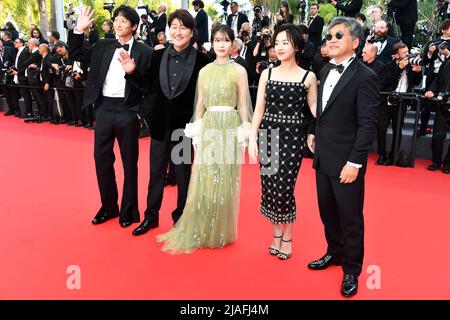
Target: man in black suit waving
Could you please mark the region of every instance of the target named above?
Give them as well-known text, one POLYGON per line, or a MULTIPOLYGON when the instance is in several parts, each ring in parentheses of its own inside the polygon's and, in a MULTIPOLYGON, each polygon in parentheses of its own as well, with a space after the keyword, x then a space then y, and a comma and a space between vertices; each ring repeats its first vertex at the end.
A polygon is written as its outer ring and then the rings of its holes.
POLYGON ((146 76, 140 73, 150 67, 152 49, 148 46, 133 39, 139 23, 139 16, 135 10, 128 6, 122 5, 115 10, 113 15, 114 29, 118 39, 101 39, 88 51, 84 46, 84 31, 88 29, 92 22, 93 12, 89 9, 83 10, 79 16, 76 28, 69 38, 70 46, 69 54, 72 59, 78 61, 90 61, 91 66, 84 95, 83 107, 94 104, 96 111, 96 116, 94 153, 97 177, 101 198, 102 206, 92 221, 93 224, 100 224, 120 215, 119 222, 122 227, 127 227, 140 220, 138 208, 137 179, 137 172, 139 127, 138 114, 143 101, 143 93, 133 82, 138 82, 146 76), (118 141, 124 169, 124 181, 122 201, 120 211, 118 205, 118 194, 114 167, 115 157, 113 147, 116 138, 118 141), (133 81, 129 79, 133 75, 133 81))
POLYGON ((308 25, 308 31, 309 39, 315 46, 317 48, 320 46, 322 38, 322 32, 324 25, 324 19, 318 15, 319 5, 320 4, 311 4, 310 9, 310 19, 308 25))
POLYGON ((377 75, 356 58, 356 52, 363 34, 362 26, 353 18, 340 17, 333 20, 329 26, 329 33, 326 37, 330 54, 334 58, 321 72, 321 78, 317 107, 317 119, 309 129, 308 146, 314 154, 313 166, 316 170, 316 177, 318 200, 321 218, 325 228, 325 234, 328 245, 326 253, 322 258, 310 263, 308 267, 313 270, 321 270, 333 265, 343 265, 344 276, 341 288, 341 295, 348 297, 357 293, 358 277, 362 270, 364 250, 364 222, 363 215, 364 193, 364 178, 369 150, 376 135, 377 118, 379 110, 379 94, 377 88, 377 75))
POLYGON ((242 24, 246 22, 249 22, 248 18, 245 14, 238 12, 239 5, 237 2, 233 1, 230 6, 231 13, 227 18, 227 24, 234 32, 235 33, 235 37, 238 37, 242 24))
POLYGON ((199 0, 196 0, 192 2, 194 9, 197 13, 195 20, 197 32, 197 41, 198 47, 200 50, 204 43, 209 41, 208 30, 208 16, 206 12, 204 10, 204 5, 203 1, 199 0))

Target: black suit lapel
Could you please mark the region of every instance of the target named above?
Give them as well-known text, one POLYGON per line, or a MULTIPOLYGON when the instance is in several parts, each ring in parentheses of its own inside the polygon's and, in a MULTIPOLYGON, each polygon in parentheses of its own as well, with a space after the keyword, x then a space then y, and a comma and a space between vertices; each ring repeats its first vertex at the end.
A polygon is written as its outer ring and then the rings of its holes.
POLYGON ((99 81, 103 83, 106 77, 107 72, 108 72, 111 61, 116 49, 115 45, 115 41, 110 41, 106 46, 100 69, 99 77, 99 81))
POLYGON ((162 55, 159 71, 159 77, 161 89, 166 98, 170 99, 171 97, 169 86, 168 69, 169 49, 169 48, 170 47, 166 48, 162 55))
POLYGON ((181 77, 172 93, 172 98, 176 98, 177 97, 184 92, 187 87, 189 84, 194 68, 196 60, 197 52, 197 51, 194 47, 190 47, 189 54, 186 58, 186 64, 184 69, 183 70, 181 77))
POLYGON ((323 110, 322 105, 322 101, 323 89, 325 81, 330 71, 331 70, 329 65, 328 64, 321 70, 320 79, 321 79, 319 88, 318 103, 317 105, 318 107, 317 111, 318 110, 317 116, 318 118, 321 114, 323 110))
MULTIPOLYGON (((135 60, 136 64, 137 65, 138 65, 137 61, 138 51, 138 42, 134 41, 133 40, 133 44, 131 48, 130 57, 135 60)), ((126 80, 125 91, 125 100, 126 102, 128 98, 131 90, 131 82, 128 80, 126 80)))
MULTIPOLYGON (((334 88, 328 101, 324 111, 323 112, 323 113, 327 112, 328 109, 331 108, 333 103, 336 98, 341 92, 343 89, 352 78, 356 72, 357 70, 357 64, 358 62, 356 58, 355 58, 353 62, 350 64, 341 77, 334 88)), ((322 94, 324 92, 321 92, 321 96, 322 94)))

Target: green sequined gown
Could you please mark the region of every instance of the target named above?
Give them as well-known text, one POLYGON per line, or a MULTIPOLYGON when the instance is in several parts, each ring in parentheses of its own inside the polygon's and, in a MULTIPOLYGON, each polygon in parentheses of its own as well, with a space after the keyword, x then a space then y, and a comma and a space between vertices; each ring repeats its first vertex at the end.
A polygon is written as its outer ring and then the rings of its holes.
POLYGON ((237 239, 237 231, 240 183, 240 166, 243 150, 237 142, 236 133, 238 128, 241 124, 241 119, 236 109, 239 97, 238 88, 239 83, 236 71, 237 66, 233 61, 225 64, 218 64, 212 63, 204 67, 200 72, 197 87, 197 95, 201 97, 203 106, 206 110, 203 115, 203 121, 201 126, 199 143, 192 169, 186 204, 181 218, 169 232, 157 236, 157 242, 165 242, 162 250, 172 253, 189 253, 203 247, 212 248, 221 248, 237 239), (226 111, 222 109, 231 109, 226 111))

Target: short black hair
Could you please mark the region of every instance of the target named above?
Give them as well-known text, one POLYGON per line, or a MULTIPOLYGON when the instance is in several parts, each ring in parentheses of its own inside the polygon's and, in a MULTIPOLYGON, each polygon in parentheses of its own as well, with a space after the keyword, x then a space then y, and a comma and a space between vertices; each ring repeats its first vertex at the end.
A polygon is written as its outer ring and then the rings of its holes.
POLYGON ((203 1, 199 0, 194 0, 192 3, 193 6, 199 6, 200 8, 204 8, 204 4, 203 1))
POLYGON ((25 45, 25 40, 21 38, 16 38, 15 41, 17 40, 21 42, 24 47, 25 45))
POLYGON ((148 15, 147 14, 143 14, 140 16, 142 20, 142 17, 144 19, 148 19, 148 15))
POLYGON ((444 30, 448 30, 446 29, 450 28, 450 19, 447 19, 443 20, 439 26, 439 30, 441 31, 444 30))
MULTIPOLYGON (((117 16, 121 15, 122 16, 129 21, 132 27, 134 26, 138 26, 140 21, 139 15, 138 14, 132 7, 125 5, 121 5, 115 9, 113 16, 113 21, 117 16)), ((137 30, 133 30, 133 34, 135 34, 137 30)))
POLYGON ((319 7, 319 3, 312 3, 310 6, 310 7, 315 6, 317 6, 317 9, 321 8, 319 7))
POLYGON ((276 28, 273 38, 273 44, 274 46, 277 36, 282 32, 286 32, 287 37, 290 42, 294 48, 300 52, 303 51, 305 45, 305 41, 303 37, 303 33, 300 27, 293 24, 288 23, 286 24, 280 25, 280 26, 276 28))
POLYGON ((307 34, 308 32, 308 27, 306 25, 302 24, 300 25, 298 25, 298 27, 302 33, 303 34, 307 34))
POLYGON ((239 6, 238 2, 234 1, 233 2, 232 1, 230 5, 234 5, 239 6))
POLYGON ((52 31, 51 34, 51 36, 55 38, 57 40, 61 39, 60 38, 60 33, 57 31, 52 31))
POLYGON ((195 30, 195 21, 191 14, 187 10, 183 9, 177 9, 169 15, 168 22, 168 26, 170 27, 174 19, 177 19, 181 21, 184 26, 191 30, 195 30))
POLYGON ((235 39, 234 31, 227 25, 221 24, 220 24, 213 29, 211 33, 211 43, 213 43, 214 38, 217 33, 223 33, 227 35, 227 36, 230 40, 232 43, 235 39))
POLYGON ((364 22, 366 21, 366 17, 365 15, 361 13, 357 13, 354 18, 357 19, 358 19, 358 18, 364 22))
POLYGON ((62 41, 61 40, 57 41, 54 45, 54 48, 65 47, 67 50, 67 47, 65 43, 62 41))

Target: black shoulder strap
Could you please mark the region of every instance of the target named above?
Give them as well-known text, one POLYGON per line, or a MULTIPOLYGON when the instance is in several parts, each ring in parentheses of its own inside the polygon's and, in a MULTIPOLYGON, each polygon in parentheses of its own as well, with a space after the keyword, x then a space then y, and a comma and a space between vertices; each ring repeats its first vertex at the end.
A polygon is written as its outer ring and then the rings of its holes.
POLYGON ((269 69, 268 73, 269 72, 268 76, 268 80, 270 80, 272 68, 269 68, 269 69))
POLYGON ((308 69, 305 73, 305 74, 301 82, 304 83, 304 82, 308 75, 310 71, 308 69))

